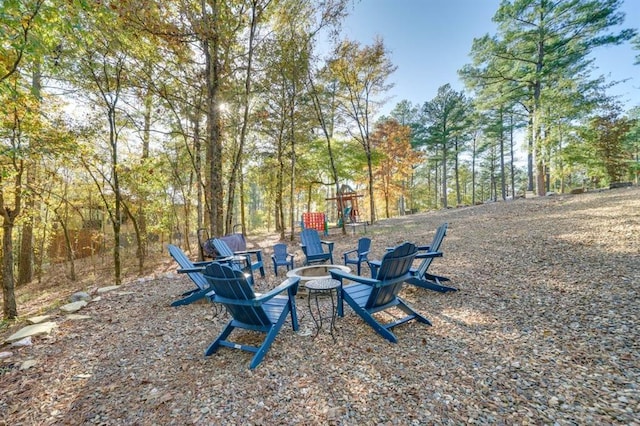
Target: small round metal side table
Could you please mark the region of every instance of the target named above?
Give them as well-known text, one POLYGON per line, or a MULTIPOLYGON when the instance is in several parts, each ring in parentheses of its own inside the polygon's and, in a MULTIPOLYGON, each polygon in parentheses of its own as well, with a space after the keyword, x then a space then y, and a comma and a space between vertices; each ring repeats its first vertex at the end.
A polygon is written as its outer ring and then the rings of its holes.
POLYGON ((330 333, 335 341, 334 330, 334 326, 337 313, 337 304, 339 301, 339 293, 341 285, 340 281, 333 279, 318 279, 309 281, 304 285, 308 292, 308 307, 312 318, 316 326, 316 332, 314 336, 315 338, 322 327, 322 320, 330 320, 330 333), (320 307, 319 296, 328 293, 331 299, 331 316, 323 316, 320 307), (317 316, 314 313, 311 302, 313 296, 315 299, 315 309, 317 316), (334 300, 334 291, 337 297, 334 300))

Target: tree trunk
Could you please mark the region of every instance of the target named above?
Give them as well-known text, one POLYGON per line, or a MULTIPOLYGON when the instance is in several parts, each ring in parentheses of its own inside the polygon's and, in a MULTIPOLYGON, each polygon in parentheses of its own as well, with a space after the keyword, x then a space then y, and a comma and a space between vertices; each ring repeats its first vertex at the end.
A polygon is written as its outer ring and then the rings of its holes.
POLYGON ((458 141, 456 137, 455 144, 454 170, 455 180, 456 192, 456 196, 457 206, 462 204, 460 187, 459 172, 459 152, 458 141))
MULTIPOLYGON (((147 190, 143 185, 141 188, 141 196, 137 206, 137 221, 139 229, 139 243, 138 256, 140 257, 139 264, 141 268, 148 253, 147 226, 145 206, 145 201, 147 190)), ((151 123, 153 108, 153 98, 149 90, 144 100, 144 117, 143 140, 141 162, 144 166, 148 161, 150 153, 150 147, 151 123)))
POLYGON ((3 268, 2 280, 3 282, 3 313, 5 319, 12 319, 17 318, 18 314, 15 295, 13 265, 14 261, 13 254, 12 234, 14 226, 14 218, 11 211, 7 211, 3 216, 3 262, 2 260, 3 268))
MULTIPOLYGON (((33 235, 36 206, 36 201, 34 195, 29 195, 25 201, 26 215, 27 217, 22 229, 22 235, 20 249, 19 266, 17 286, 28 283, 33 279, 34 245, 34 239, 33 235)), ((39 101, 41 100, 41 68, 40 60, 36 59, 32 78, 32 91, 35 98, 39 101)), ((37 165, 34 163, 27 166, 26 174, 27 186, 33 188, 37 180, 37 165)))
POLYGON ((527 162, 527 179, 528 177, 527 186, 527 191, 534 191, 533 166, 534 139, 533 136, 533 116, 531 112, 529 118, 527 137, 528 135, 528 139, 527 162))
MULTIPOLYGON (((205 214, 204 193, 201 158, 202 160, 202 147, 200 137, 200 105, 198 105, 196 114, 192 119, 194 127, 194 134, 193 138, 194 144, 194 163, 197 185, 196 194, 197 192, 197 203, 196 207, 197 211, 197 229, 199 230, 206 227, 205 220, 205 214)), ((204 254, 203 249, 199 244, 198 252, 200 261, 204 261, 204 254)))
POLYGON ((66 256, 69 263, 69 274, 68 278, 72 281, 76 281, 75 262, 75 257, 68 228, 65 221, 56 211, 55 213, 63 231, 67 256, 66 256))
POLYGON ((514 200, 516 196, 515 180, 514 153, 514 130, 513 115, 513 111, 510 116, 510 176, 511 180, 512 196, 514 200))
POLYGON ((475 172, 476 164, 476 160, 477 152, 476 154, 477 135, 477 131, 474 135, 473 139, 472 148, 472 162, 471 166, 472 172, 472 205, 476 205, 476 170, 475 172))
POLYGON ((537 196, 545 196, 545 169, 543 157, 543 154, 538 146, 536 146, 536 152, 535 150, 534 155, 536 162, 536 180, 537 196))
MULTIPOLYGON (((289 187, 290 209, 290 223, 291 231, 290 240, 293 241, 295 237, 295 211, 294 196, 295 198, 296 161, 297 161, 295 140, 291 140, 291 158, 289 187)), ((282 213, 283 226, 284 228, 284 213, 282 213)), ((308 205, 308 210, 310 207, 310 201, 309 201, 308 205)), ((284 211, 284 207, 282 204, 281 207, 284 211)), ((310 200, 310 195, 309 196, 309 200, 310 200)))
POLYGON ((224 198, 222 182, 222 132, 219 109, 221 101, 220 96, 220 70, 219 34, 215 29, 219 19, 218 0, 205 1, 201 1, 204 28, 212 33, 206 35, 203 41, 203 48, 205 59, 205 68, 207 92, 207 133, 206 158, 209 169, 206 194, 211 208, 209 214, 210 218, 211 234, 216 237, 224 234, 224 223, 223 210, 224 198))
MULTIPOLYGON (((275 222, 276 230, 280 231, 280 238, 284 240, 285 236, 286 227, 284 203, 285 192, 284 188, 285 166, 284 160, 285 158, 285 146, 286 142, 284 137, 285 129, 285 116, 281 113, 277 131, 276 145, 278 168, 276 172, 275 203, 275 211, 276 215, 275 222)), ((288 194, 292 202, 295 185, 294 179, 295 173, 295 144, 292 148, 292 154, 290 166, 290 179, 288 183, 289 190, 288 194)), ((280 94, 283 108, 286 103, 286 92, 284 88, 284 77, 283 77, 280 94)), ((290 237, 292 241, 294 237, 293 232, 293 212, 291 212, 290 220, 292 229, 290 237)))
POLYGON ((447 158, 446 141, 443 141, 442 148, 443 149, 442 156, 442 172, 441 176, 442 190, 442 207, 446 209, 448 207, 447 192, 447 158))
POLYGON ((371 153, 368 149, 366 153, 367 161, 369 186, 370 208, 370 224, 374 224, 376 219, 375 210, 374 190, 373 185, 374 178, 373 177, 373 169, 372 162, 371 153))
POLYGON ((385 207, 385 218, 390 218, 390 181, 391 180, 386 177, 383 178, 384 188, 383 193, 384 197, 385 207))
POLYGON ((440 170, 437 159, 434 163, 434 208, 438 210, 439 202, 439 172, 440 170))
POLYGON ((118 165, 118 139, 116 125, 116 114, 115 105, 110 105, 108 112, 108 118, 110 129, 110 141, 112 161, 111 166, 112 181, 114 196, 114 213, 111 218, 114 235, 114 248, 113 252, 115 285, 121 285, 121 268, 120 247, 122 210, 121 203, 121 196, 119 184, 118 165))
MULTIPOLYGON (((232 166, 229 179, 228 192, 227 215, 226 225, 228 232, 233 231, 233 208, 235 201, 236 186, 242 172, 242 164, 244 147, 249 119, 249 101, 251 93, 252 69, 252 63, 254 51, 254 40, 257 26, 257 22, 261 14, 262 10, 258 10, 257 4, 254 0, 251 5, 251 19, 248 44, 247 66, 246 71, 243 98, 244 102, 243 121, 241 129, 237 152, 232 166)), ((240 215, 243 216, 243 211, 240 215)))
MULTIPOLYGON (((123 201, 122 206, 126 214, 130 219, 132 223, 136 237, 137 247, 137 252, 138 262, 139 274, 141 277, 144 272, 144 261, 145 257, 142 253, 143 248, 143 236, 139 225, 135 216, 131 211, 127 205, 123 201)), ((188 212, 186 212, 185 217, 188 217, 188 212)))
MULTIPOLYGON (((331 171, 335 186, 336 198, 340 192, 339 187, 338 175, 332 148, 333 126, 335 110, 336 85, 334 81, 332 85, 331 97, 331 101, 330 123, 327 123, 317 91, 310 70, 308 73, 308 79, 311 90, 311 95, 316 116, 316 117, 325 137, 327 144, 327 148, 329 156, 331 171)), ((339 201, 338 210, 339 217, 342 217, 342 234, 346 236, 346 218, 343 217, 344 207, 339 201)))
MULTIPOLYGON (((285 229, 284 204, 283 200, 284 196, 284 168, 285 168, 283 155, 282 144, 283 142, 281 137, 277 149, 278 170, 276 172, 275 204, 276 214, 276 228, 280 233, 280 239, 284 240, 285 236, 285 229)), ((293 190, 290 181, 290 194, 293 190)))
MULTIPOLYGON (((17 285, 18 286, 28 283, 33 279, 33 263, 34 239, 33 234, 35 215, 35 198, 29 194, 25 201, 25 221, 22 230, 20 249, 19 263, 17 285)), ((27 170, 27 184, 35 185, 35 179, 33 176, 36 172, 32 169, 36 167, 34 163, 27 170)))
MULTIPOLYGON (((295 165, 294 161, 295 157, 294 153, 297 146, 295 135, 295 108, 296 104, 297 88, 295 79, 292 79, 292 86, 290 103, 289 108, 289 137, 292 153, 292 160, 291 175, 290 186, 291 210, 293 207, 293 199, 295 191, 295 165)), ((293 236, 295 229, 293 220, 291 220, 291 235, 293 236)), ((291 213, 290 218, 293 218, 293 213, 291 213)), ((284 206, 282 206, 283 210, 284 206)))
POLYGON ((506 193, 506 178, 505 159, 504 122, 504 118, 503 109, 501 105, 500 110, 500 170, 500 174, 501 196, 503 201, 505 201, 507 196, 506 193))

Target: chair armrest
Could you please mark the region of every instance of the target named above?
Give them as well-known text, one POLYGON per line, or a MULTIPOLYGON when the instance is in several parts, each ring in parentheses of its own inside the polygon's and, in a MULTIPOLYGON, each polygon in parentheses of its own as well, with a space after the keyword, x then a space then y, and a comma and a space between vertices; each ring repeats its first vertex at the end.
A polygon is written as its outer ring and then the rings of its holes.
POLYGON ((188 273, 203 272, 205 268, 205 266, 200 266, 202 267, 185 268, 181 268, 176 271, 178 273, 188 273))
POLYGON ((431 251, 430 249, 430 245, 426 245, 424 246, 416 246, 417 250, 422 251, 427 251, 427 252, 431 251))
POLYGON ((293 295, 297 294, 297 289, 300 279, 299 277, 291 277, 284 281, 279 285, 268 292, 259 296, 254 299, 257 305, 261 304, 266 301, 276 296, 286 290, 292 287, 293 295))
POLYGON ((246 250, 234 252, 234 254, 242 255, 246 254, 251 255, 256 255, 257 259, 260 260, 262 259, 262 250, 260 249, 252 249, 250 250, 246 250))
POLYGON ((206 261, 202 261, 192 262, 192 263, 194 267, 198 266, 202 266, 204 267, 208 265, 213 262, 210 260, 206 261))
POLYGON ((250 251, 246 251, 246 255, 249 261, 250 263, 253 255, 254 257, 255 255, 256 262, 261 263, 263 262, 262 250, 248 250, 250 251))
POLYGON ((218 256, 217 258, 216 256, 212 262, 217 262, 222 263, 229 262, 233 260, 233 256, 218 256))
POLYGON ((336 279, 342 282, 343 278, 348 280, 364 284, 372 285, 372 286, 379 282, 378 280, 374 279, 351 274, 341 270, 337 269, 331 269, 329 271, 333 279, 336 279))
POLYGON ((358 249, 353 249, 343 252, 344 255, 350 254, 358 251, 356 250, 358 249))
POLYGON ((377 272, 381 266, 381 260, 367 260, 367 263, 370 269, 371 274, 372 278, 376 277, 377 276, 377 272))
POLYGON ((334 244, 334 242, 326 241, 321 241, 321 244, 323 244, 327 246, 330 252, 334 251, 333 250, 334 244))
POLYGON ((332 278, 337 279, 342 283, 342 280, 345 279, 355 282, 372 286, 373 287, 381 287, 407 281, 408 279, 415 278, 410 272, 408 272, 401 276, 391 279, 383 281, 373 278, 368 278, 360 276, 350 274, 340 270, 330 270, 332 278))
POLYGON ((248 259, 252 258, 251 257, 251 253, 252 254, 254 253, 244 250, 240 251, 237 251, 233 252, 234 256, 240 257, 244 257, 248 259))
POLYGON ((432 258, 439 257, 443 257, 443 253, 441 252, 428 252, 424 253, 421 253, 417 254, 415 258, 418 259, 432 258))

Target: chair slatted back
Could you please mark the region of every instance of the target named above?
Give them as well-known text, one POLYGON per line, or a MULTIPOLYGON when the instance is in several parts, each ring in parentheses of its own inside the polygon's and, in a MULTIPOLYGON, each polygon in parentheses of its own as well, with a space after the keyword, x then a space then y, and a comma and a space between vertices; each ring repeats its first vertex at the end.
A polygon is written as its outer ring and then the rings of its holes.
POLYGON ((358 240, 358 246, 357 251, 358 255, 359 255, 370 250, 371 243, 371 239, 367 237, 363 237, 358 240))
POLYGON ((282 264, 286 264, 287 263, 288 251, 287 245, 283 243, 278 243, 273 246, 274 257, 275 259, 278 263, 282 262, 282 264))
POLYGON ((317 255, 325 253, 324 252, 320 238, 317 230, 313 229, 305 229, 301 231, 300 237, 302 245, 306 247, 306 252, 307 256, 312 256, 317 255))
POLYGON ((379 270, 376 279, 381 281, 381 285, 375 287, 371 293, 364 309, 373 308, 384 305, 394 300, 401 289, 405 279, 410 277, 410 269, 413 261, 417 253, 417 248, 413 243, 405 242, 387 253, 383 256, 379 270))
POLYGON ((214 238, 212 242, 219 256, 224 257, 229 257, 234 256, 234 252, 224 240, 218 238, 214 238))
MULTIPOLYGON (((429 247, 429 252, 438 252, 446 234, 448 223, 445 222, 437 228, 436 232, 431 243, 429 247)), ((428 258, 424 258, 417 269, 416 276, 420 277, 424 276, 430 265, 434 259, 432 256, 428 258)))
MULTIPOLYGON (((168 248, 169 253, 182 269, 187 269, 194 268, 194 264, 179 247, 178 247, 169 243, 168 248)), ((204 276, 199 272, 189 272, 187 274, 192 281, 201 289, 205 289, 209 286, 204 276)))
POLYGON ((256 296, 251 286, 242 272, 231 268, 218 262, 214 262, 204 270, 204 275, 214 290, 216 294, 213 301, 224 305, 235 320, 239 321, 243 323, 258 326, 267 326, 273 324, 261 305, 254 306, 252 301, 256 296))

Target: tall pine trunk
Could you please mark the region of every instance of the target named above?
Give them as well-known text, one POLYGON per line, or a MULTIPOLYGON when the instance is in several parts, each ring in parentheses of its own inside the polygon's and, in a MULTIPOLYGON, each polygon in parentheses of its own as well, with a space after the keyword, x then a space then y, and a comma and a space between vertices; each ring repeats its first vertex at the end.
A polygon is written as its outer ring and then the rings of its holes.
POLYGON ((448 207, 447 192, 447 158, 446 141, 443 141, 442 146, 442 171, 441 178, 442 190, 441 188, 442 196, 442 207, 446 209, 448 207))
POLYGON ((500 110, 500 147, 499 145, 500 153, 500 174, 501 196, 503 201, 506 200, 506 180, 505 157, 505 145, 504 124, 504 118, 503 109, 501 105, 500 110))

